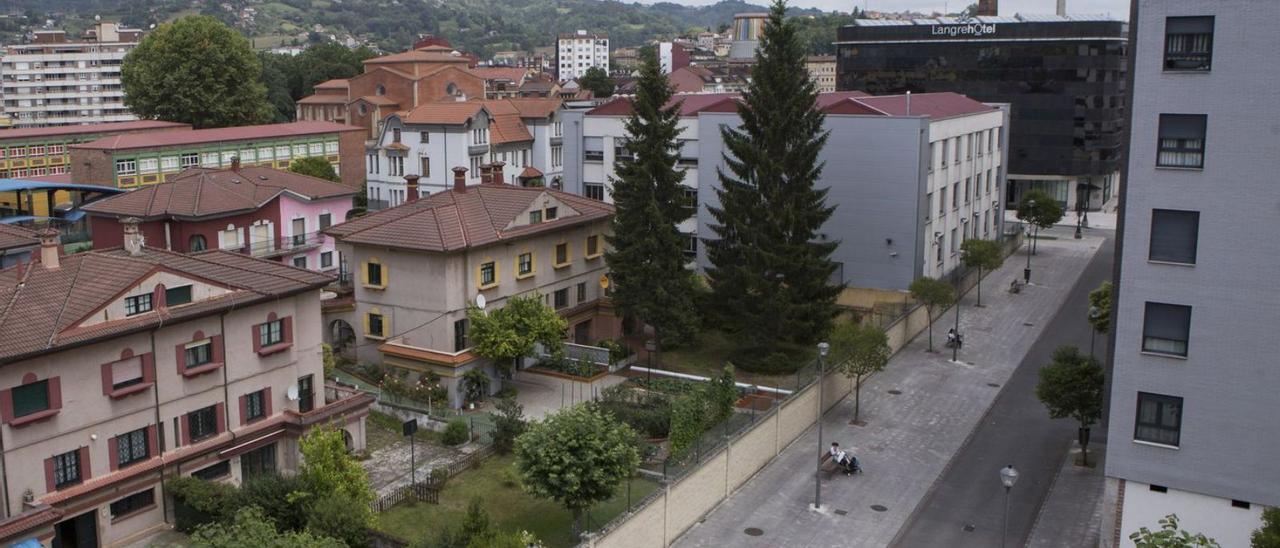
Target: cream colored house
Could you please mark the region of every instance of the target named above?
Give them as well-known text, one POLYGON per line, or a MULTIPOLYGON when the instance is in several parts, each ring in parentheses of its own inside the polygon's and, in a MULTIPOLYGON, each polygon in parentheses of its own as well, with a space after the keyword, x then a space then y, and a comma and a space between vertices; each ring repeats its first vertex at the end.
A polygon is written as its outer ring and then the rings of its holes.
POLYGON ((456 382, 466 371, 480 366, 494 378, 491 387, 495 392, 501 386, 491 363, 471 353, 467 333, 467 306, 482 296, 488 309, 502 307, 507 297, 535 292, 569 321, 568 339, 585 344, 616 336, 620 325, 604 297, 605 281, 604 240, 614 209, 604 202, 550 189, 502 184, 503 163, 482 166, 482 184, 467 187, 466 168, 456 167, 454 188, 419 199, 416 178, 409 177, 408 203, 329 228, 326 233, 335 237, 352 270, 354 309, 348 316, 325 316, 330 333, 337 333, 333 322, 351 321, 357 359, 405 368, 417 374, 433 371, 444 377, 454 405, 462 404, 456 382))
POLYGON ((193 475, 214 481, 240 482, 244 477, 273 470, 292 472, 298 464, 297 439, 313 424, 334 421, 344 429, 356 450, 364 445, 363 423, 373 398, 325 389, 321 356, 319 289, 333 281, 330 276, 230 252, 214 251, 184 255, 144 246, 135 219, 125 220, 124 247, 58 257, 56 231, 42 233, 39 260, 0 270, 0 468, 3 478, 3 517, 0 521, 0 544, 35 540, 46 546, 120 546, 167 525, 172 518, 161 481, 179 475, 193 475))

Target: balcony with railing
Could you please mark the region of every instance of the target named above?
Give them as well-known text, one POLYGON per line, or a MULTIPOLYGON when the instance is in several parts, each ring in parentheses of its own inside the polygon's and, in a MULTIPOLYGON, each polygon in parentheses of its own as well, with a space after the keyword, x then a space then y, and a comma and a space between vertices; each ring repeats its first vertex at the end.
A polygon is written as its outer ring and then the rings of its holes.
POLYGON ((328 237, 320 231, 301 234, 267 238, 268 239, 253 238, 235 251, 258 258, 273 258, 289 254, 300 253, 319 248, 326 242, 328 237))

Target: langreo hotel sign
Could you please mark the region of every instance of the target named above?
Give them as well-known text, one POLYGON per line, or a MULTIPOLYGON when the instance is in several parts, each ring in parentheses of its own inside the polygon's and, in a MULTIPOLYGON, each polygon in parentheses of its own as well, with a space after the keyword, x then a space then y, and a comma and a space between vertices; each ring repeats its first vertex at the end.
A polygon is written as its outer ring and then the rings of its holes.
POLYGON ((936 36, 944 36, 953 37, 970 36, 977 37, 989 35, 996 33, 996 24, 992 23, 970 23, 966 24, 942 25, 933 25, 931 28, 931 35, 936 36))

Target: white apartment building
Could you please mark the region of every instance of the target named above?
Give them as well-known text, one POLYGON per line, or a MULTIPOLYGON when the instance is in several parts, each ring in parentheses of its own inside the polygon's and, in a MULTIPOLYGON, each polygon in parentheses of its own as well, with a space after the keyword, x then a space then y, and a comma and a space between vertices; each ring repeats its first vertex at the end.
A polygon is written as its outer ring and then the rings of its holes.
POLYGON ((504 183, 523 186, 541 185, 554 187, 559 184, 563 160, 561 141, 563 131, 559 121, 560 99, 503 99, 425 103, 407 112, 390 115, 384 123, 375 145, 366 151, 367 193, 371 210, 392 207, 408 201, 406 175, 417 175, 421 197, 452 186, 452 167, 468 167, 467 184, 481 184, 481 166, 495 162, 504 162, 504 183))
POLYGON ((3 110, 13 121, 14 127, 40 127, 128 121, 137 119, 124 105, 120 71, 123 57, 140 42, 142 30, 121 28, 115 23, 99 22, 78 41, 69 41, 64 31, 35 31, 32 43, 7 46, 0 62, 0 89, 3 93, 3 110))
MULTIPOLYGON (((838 209, 818 237, 842 242, 832 259, 842 264, 840 275, 849 286, 904 291, 916 277, 945 277, 961 262, 960 245, 967 238, 1000 239, 1003 229, 1001 211, 1004 193, 1007 107, 985 104, 954 93, 943 93, 873 97, 861 92, 820 93, 817 105, 826 112, 826 129, 831 133, 820 160, 826 164, 817 186, 829 188, 827 203, 838 209)), ((684 186, 697 205, 697 213, 678 228, 689 237, 687 252, 704 269, 708 264, 699 240, 714 237, 708 206, 717 206, 717 168, 725 169, 720 126, 738 127, 737 94, 678 94, 672 101, 681 101, 680 166, 685 168, 684 186)), ((616 158, 626 153, 624 124, 631 111, 630 98, 620 98, 587 112, 565 112, 566 190, 611 203, 616 158)))
POLYGON ((574 33, 563 34, 559 35, 557 43, 557 76, 562 81, 578 79, 590 68, 599 67, 607 73, 610 69, 609 56, 609 40, 606 33, 589 33, 585 30, 579 30, 574 33))

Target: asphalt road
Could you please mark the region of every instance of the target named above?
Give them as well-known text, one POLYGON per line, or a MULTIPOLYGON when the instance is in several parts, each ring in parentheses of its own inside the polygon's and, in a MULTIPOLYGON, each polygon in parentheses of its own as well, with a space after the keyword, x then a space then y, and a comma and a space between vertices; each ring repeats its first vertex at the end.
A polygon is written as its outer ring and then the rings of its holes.
MULTIPOLYGON (((1001 545, 1005 495, 998 473, 1005 464, 1013 464, 1021 475, 1009 496, 1008 547, 1024 545, 1065 453, 1076 435, 1077 424, 1068 419, 1052 420, 1034 394, 1039 368, 1048 363, 1054 349, 1062 345, 1076 345, 1087 353, 1090 343, 1090 327, 1087 321, 1088 293, 1111 276, 1115 241, 1112 233, 1087 267, 1066 300, 997 397, 988 413, 899 534, 893 545, 905 548, 971 546, 992 547, 1001 545)), ((1105 355, 1104 336, 1096 338, 1096 356, 1105 355)), ((1094 426, 1092 440, 1104 441, 1106 436, 1103 428, 1094 426)), ((1055 229, 1051 234, 1060 238, 1071 238, 1071 230, 1055 229)), ((1017 254, 1009 258, 1016 261, 1023 255, 1017 254)))

